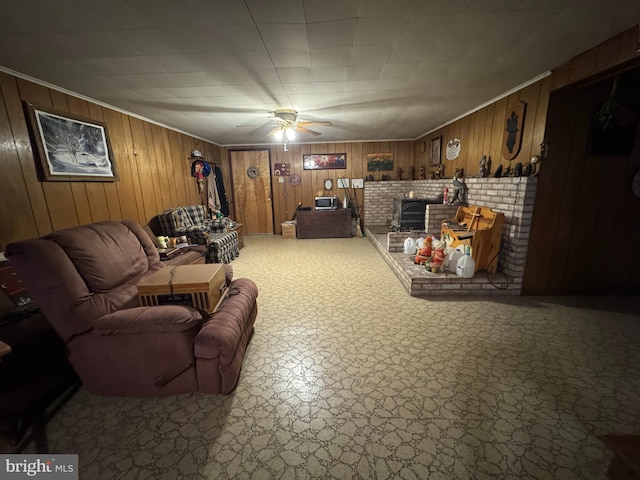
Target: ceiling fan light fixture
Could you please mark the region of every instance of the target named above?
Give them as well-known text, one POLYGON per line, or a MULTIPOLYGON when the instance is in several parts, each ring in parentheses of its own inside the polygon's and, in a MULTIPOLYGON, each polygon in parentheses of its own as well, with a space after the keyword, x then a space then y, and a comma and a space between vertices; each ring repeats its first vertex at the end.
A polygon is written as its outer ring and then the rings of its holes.
POLYGON ((278 141, 282 141, 284 137, 284 131, 281 129, 277 129, 273 134, 274 138, 278 141))
POLYGON ((292 141, 296 138, 296 134, 294 129, 290 127, 287 127, 285 131, 286 137, 288 141, 292 141))

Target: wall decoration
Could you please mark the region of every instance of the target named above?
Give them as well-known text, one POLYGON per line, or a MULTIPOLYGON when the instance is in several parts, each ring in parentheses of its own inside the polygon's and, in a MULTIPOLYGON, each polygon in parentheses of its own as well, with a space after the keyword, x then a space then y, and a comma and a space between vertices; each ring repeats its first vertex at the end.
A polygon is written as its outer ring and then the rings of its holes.
POLYGON ((352 187, 356 189, 360 189, 364 188, 364 179, 362 178, 358 178, 360 179, 352 179, 352 187))
POLYGON ((326 153, 328 154, 303 154, 303 168, 306 170, 335 169, 346 169, 346 153, 340 153, 332 154, 326 153))
POLYGON ((430 165, 433 166, 439 165, 441 162, 441 146, 442 138, 443 137, 439 136, 431 140, 430 147, 430 165))
POLYGON ((333 180, 331 179, 325 179, 324 182, 324 190, 333 190, 333 180))
POLYGON ((274 176, 289 176, 290 174, 290 164, 286 163, 274 163, 274 176))
POLYGON ((446 151, 446 158, 451 161, 459 157, 460 152, 461 148, 461 140, 457 138, 453 138, 447 142, 446 151))
POLYGON ((394 153, 376 153, 374 154, 367 154, 367 171, 393 171, 393 163, 394 153))
POLYGON ((300 185, 301 181, 301 177, 299 174, 295 173, 294 173, 289 176, 289 184, 293 185, 291 186, 296 186, 300 185))
POLYGON ((254 179, 256 179, 259 175, 260 173, 258 168, 254 166, 250 166, 247 170, 247 172, 246 172, 249 178, 254 179))
POLYGON ((40 162, 42 176, 44 181, 100 181, 104 182, 115 181, 117 177, 105 123, 48 108, 35 106, 27 103, 26 107, 36 152, 40 162))
POLYGON ((522 142, 522 135, 525 117, 526 103, 521 100, 510 105, 507 110, 507 114, 503 136, 502 155, 507 160, 511 160, 515 158, 520 151, 522 142))
POLYGON ((340 188, 344 189, 349 188, 349 178, 339 177, 337 180, 337 187, 340 188))

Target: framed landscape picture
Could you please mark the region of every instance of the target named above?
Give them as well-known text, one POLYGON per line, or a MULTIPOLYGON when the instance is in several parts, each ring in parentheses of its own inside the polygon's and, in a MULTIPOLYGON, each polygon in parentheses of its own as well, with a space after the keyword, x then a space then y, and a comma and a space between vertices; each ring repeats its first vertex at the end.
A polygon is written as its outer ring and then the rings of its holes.
POLYGON ((328 154, 303 154, 303 169, 308 170, 335 169, 346 169, 346 153, 335 153, 331 154, 327 153, 328 154))
POLYGON ((367 171, 393 171, 393 163, 394 157, 393 153, 375 153, 373 154, 367 154, 367 171))
POLYGON ((48 108, 35 106, 27 103, 26 107, 35 146, 34 151, 39 160, 44 181, 97 181, 108 182, 117 180, 112 152, 109 142, 106 125, 101 122, 48 108))

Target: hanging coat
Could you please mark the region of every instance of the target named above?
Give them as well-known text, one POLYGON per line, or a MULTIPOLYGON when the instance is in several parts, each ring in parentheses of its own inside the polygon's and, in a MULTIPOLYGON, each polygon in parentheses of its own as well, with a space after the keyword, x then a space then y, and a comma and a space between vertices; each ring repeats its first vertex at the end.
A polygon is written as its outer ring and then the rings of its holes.
POLYGON ((219 197, 220 205, 220 210, 224 216, 229 216, 229 206, 225 191, 225 189, 223 181, 222 172, 219 166, 215 166, 214 169, 215 177, 215 181, 219 197))
POLYGON ((210 213, 212 214, 220 210, 221 207, 220 202, 219 194, 217 189, 216 178, 215 172, 207 177, 207 202, 210 213))

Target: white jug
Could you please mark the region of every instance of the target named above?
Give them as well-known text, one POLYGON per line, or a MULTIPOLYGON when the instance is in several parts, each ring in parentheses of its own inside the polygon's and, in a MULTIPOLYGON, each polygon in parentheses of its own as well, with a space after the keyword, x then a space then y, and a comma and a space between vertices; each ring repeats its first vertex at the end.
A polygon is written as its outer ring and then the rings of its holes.
POLYGON ((458 276, 465 278, 470 278, 474 276, 475 270, 475 262, 471 256, 471 255, 467 253, 459 258, 457 264, 456 272, 458 276))
POLYGON ((456 273, 458 260, 464 255, 460 249, 455 249, 448 253, 443 264, 444 268, 449 272, 456 273))
POLYGON ((410 237, 408 237, 404 242, 404 254, 413 255, 415 255, 417 251, 416 244, 414 239, 410 237))

